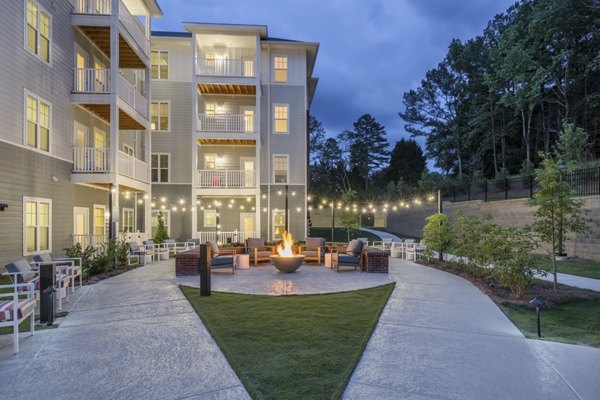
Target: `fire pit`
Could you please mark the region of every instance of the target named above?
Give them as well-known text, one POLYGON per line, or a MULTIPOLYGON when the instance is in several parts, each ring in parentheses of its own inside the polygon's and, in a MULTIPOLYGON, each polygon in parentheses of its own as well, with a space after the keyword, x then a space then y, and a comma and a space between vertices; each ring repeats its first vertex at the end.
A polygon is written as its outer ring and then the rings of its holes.
POLYGON ((302 264, 305 258, 305 255, 294 255, 292 251, 293 239, 292 235, 286 231, 283 235, 284 246, 279 245, 277 248, 278 255, 272 255, 270 256, 272 264, 281 272, 287 273, 291 273, 296 271, 302 264))

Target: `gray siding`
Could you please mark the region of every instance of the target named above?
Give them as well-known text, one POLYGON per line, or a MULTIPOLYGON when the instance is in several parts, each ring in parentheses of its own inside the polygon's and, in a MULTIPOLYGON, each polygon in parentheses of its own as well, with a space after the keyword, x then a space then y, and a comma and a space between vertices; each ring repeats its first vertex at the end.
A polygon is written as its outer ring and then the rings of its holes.
POLYGON ((77 185, 70 183, 70 177, 72 164, 57 159, 8 144, 0 142, 0 172, 0 203, 8 204, 8 208, 4 212, 0 212, 0 241, 2 248, 0 255, 0 270, 6 263, 23 257, 23 196, 52 199, 52 255, 63 255, 63 248, 72 245, 73 221, 73 207, 88 207, 90 211, 90 218, 89 225, 91 234, 92 220, 92 204, 101 204, 106 205, 108 201, 108 191, 77 185), (57 182, 53 181, 52 176, 56 176, 57 182))
POLYGON ((186 183, 191 184, 192 180, 192 151, 196 151, 195 146, 192 146, 192 98, 193 86, 188 83, 180 82, 158 81, 152 81, 152 95, 153 101, 163 100, 170 101, 170 113, 171 119, 170 124, 171 132, 158 132, 152 133, 152 153, 170 153, 170 173, 171 183, 186 183))
MULTIPOLYGON (((296 241, 304 240, 306 234, 305 205, 304 201, 305 185, 288 185, 288 208, 289 230, 296 241), (293 191, 297 192, 295 196, 291 195, 293 191), (300 212, 296 210, 300 207, 300 212)), ((261 236, 267 238, 272 238, 272 234, 273 210, 285 210, 285 196, 278 194, 279 189, 283 190, 282 186, 271 186, 270 192, 266 186, 261 186, 261 193, 270 193, 271 201, 271 210, 268 214, 261 209, 260 215, 261 221, 261 236)), ((262 207, 268 207, 268 200, 263 200, 262 207)))
POLYGON ((222 113, 233 114, 241 114, 241 107, 255 107, 255 96, 234 96, 228 97, 211 95, 198 96, 198 113, 203 114, 205 113, 205 103, 215 103, 222 107, 222 113))
POLYGON ((171 219, 170 224, 170 237, 178 241, 184 241, 192 237, 191 226, 191 196, 191 185, 168 185, 152 184, 153 201, 156 205, 155 210, 160 209, 160 198, 165 196, 167 200, 165 204, 168 210, 173 206, 177 207, 177 211, 171 211, 170 214, 171 219), (179 199, 184 199, 185 203, 186 211, 182 211, 179 203, 179 199))
POLYGON ((192 68, 193 66, 191 46, 192 40, 191 38, 175 38, 153 37, 151 39, 152 43, 151 50, 165 50, 169 52, 169 81, 190 82, 191 84, 192 76, 192 68))
POLYGON ((256 155, 254 146, 233 146, 199 145, 198 165, 198 169, 205 169, 204 160, 205 154, 217 154, 218 157, 222 157, 223 161, 216 169, 239 170, 243 168, 240 159, 243 158, 255 158, 256 155))

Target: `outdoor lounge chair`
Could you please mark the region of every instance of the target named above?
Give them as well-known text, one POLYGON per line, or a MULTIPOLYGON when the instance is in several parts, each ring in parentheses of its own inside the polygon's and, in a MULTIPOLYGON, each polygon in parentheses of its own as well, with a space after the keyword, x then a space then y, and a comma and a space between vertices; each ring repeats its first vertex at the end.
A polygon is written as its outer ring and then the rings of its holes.
POLYGON ((128 265, 132 265, 131 261, 132 257, 137 259, 137 264, 141 264, 146 265, 147 257, 150 256, 152 262, 154 255, 154 251, 148 251, 146 247, 139 246, 137 242, 130 242, 129 245, 130 249, 128 255, 128 265))
POLYGON ((217 243, 213 241, 208 241, 207 244, 209 244, 211 248, 211 271, 215 269, 224 269, 231 268, 233 274, 235 273, 234 256, 236 254, 235 250, 220 250, 217 243))
POLYGON ((169 252, 173 252, 175 254, 185 251, 189 250, 188 243, 184 242, 177 242, 173 239, 167 239, 163 241, 163 248, 167 249, 169 252))
POLYGON ((305 246, 299 247, 299 254, 305 255, 305 261, 317 261, 317 265, 321 265, 322 261, 324 260, 325 248, 325 239, 323 238, 307 237, 305 240, 305 246))
POLYGON ((358 267, 362 269, 362 259, 361 255, 363 247, 363 242, 359 239, 355 239, 350 242, 346 248, 345 253, 340 253, 339 250, 333 250, 331 258, 332 268, 336 268, 336 272, 340 272, 340 266, 354 267, 354 271, 358 267))
POLYGON ((258 261, 270 261, 270 257, 273 253, 272 247, 269 246, 265 246, 265 240, 262 238, 247 238, 245 241, 245 248, 246 254, 249 254, 251 261, 254 260, 254 266, 257 266, 258 261))
POLYGON ((31 316, 30 327, 30 335, 34 334, 35 321, 34 321, 36 301, 35 290, 35 282, 28 283, 14 283, 10 285, 0 285, 0 327, 5 327, 12 326, 13 334, 13 351, 16 355, 19 351, 19 324, 31 316))
POLYGON ((46 264, 53 263, 56 265, 57 269, 61 271, 61 273, 68 275, 70 279, 71 292, 74 292, 75 286, 75 278, 79 277, 79 287, 83 286, 82 285, 82 258, 55 258, 51 257, 49 253, 44 253, 39 255, 35 255, 33 258, 35 263, 39 265, 39 264, 44 263, 46 264), (78 260, 78 264, 74 263, 78 260))

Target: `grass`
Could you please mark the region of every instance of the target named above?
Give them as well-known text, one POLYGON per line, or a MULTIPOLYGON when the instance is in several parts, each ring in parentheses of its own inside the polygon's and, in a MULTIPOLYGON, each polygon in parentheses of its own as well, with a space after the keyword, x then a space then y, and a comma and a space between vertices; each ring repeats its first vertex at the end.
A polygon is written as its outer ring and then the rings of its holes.
MULTIPOLYGON (((542 339, 575 344, 583 344, 600 348, 600 300, 593 301, 582 301, 564 304, 548 309, 541 309, 541 327, 542 339)), ((535 309, 528 307, 511 304, 499 305, 504 312, 527 338, 537 338, 537 329, 535 309)))
MULTIPOLYGON (((350 231, 350 239, 363 238, 368 238, 369 242, 375 241, 379 241, 382 239, 378 236, 362 230, 354 229, 350 231)), ((312 227, 310 237, 324 237, 326 241, 331 242, 331 227, 312 227)), ((343 227, 335 227, 335 236, 336 242, 348 242, 348 236, 347 229, 343 227)))
MULTIPOLYGON (((600 262, 585 260, 571 259, 561 261, 557 261, 557 272, 568 274, 597 279, 600 279, 600 262)), ((552 261, 549 256, 535 255, 536 259, 540 262, 542 268, 548 271, 552 271, 552 261)))
POLYGON ((202 320, 252 397, 256 399, 334 399, 341 395, 367 343, 383 309, 394 288, 394 283, 385 286, 349 292, 319 295, 287 296, 263 296, 213 292, 210 297, 200 297, 198 288, 180 287, 202 320))

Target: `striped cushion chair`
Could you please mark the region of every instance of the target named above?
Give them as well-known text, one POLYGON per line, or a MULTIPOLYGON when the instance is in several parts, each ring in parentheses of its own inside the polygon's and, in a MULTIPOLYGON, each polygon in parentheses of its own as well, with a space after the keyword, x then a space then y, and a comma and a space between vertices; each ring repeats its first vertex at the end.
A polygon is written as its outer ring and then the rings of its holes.
MULTIPOLYGON (((30 332, 33 336, 35 324, 34 319, 36 302, 35 293, 35 282, 25 283, 7 285, 0 285, 0 327, 6 327, 11 326, 13 329, 13 351, 16 355, 19 351, 19 326, 27 317, 31 317, 30 326, 30 332), (3 292, 7 290, 11 290, 8 292, 3 292)), ((8 276, 8 273, 3 274, 8 276)))

